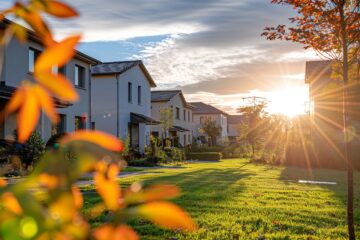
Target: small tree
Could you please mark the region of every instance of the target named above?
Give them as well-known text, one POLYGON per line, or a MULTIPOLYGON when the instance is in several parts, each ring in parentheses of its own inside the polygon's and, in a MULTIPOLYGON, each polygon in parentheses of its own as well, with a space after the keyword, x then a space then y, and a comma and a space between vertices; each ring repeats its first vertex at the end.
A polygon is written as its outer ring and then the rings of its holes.
POLYGON ((254 106, 247 106, 239 108, 238 110, 244 117, 245 121, 239 125, 239 130, 242 139, 246 140, 251 146, 252 150, 252 156, 254 157, 257 149, 260 149, 260 146, 264 141, 265 134, 268 130, 267 126, 268 120, 268 116, 265 110, 266 103, 261 103, 259 104, 254 104, 254 106))
POLYGON ((209 138, 209 145, 211 146, 216 145, 216 139, 219 135, 220 136, 222 130, 221 126, 219 126, 215 120, 211 120, 210 118, 205 118, 205 119, 202 124, 201 129, 202 132, 206 134, 209 138))
POLYGON ((164 139, 168 137, 168 134, 169 130, 173 125, 173 110, 170 108, 166 108, 164 109, 160 109, 160 120, 164 139))

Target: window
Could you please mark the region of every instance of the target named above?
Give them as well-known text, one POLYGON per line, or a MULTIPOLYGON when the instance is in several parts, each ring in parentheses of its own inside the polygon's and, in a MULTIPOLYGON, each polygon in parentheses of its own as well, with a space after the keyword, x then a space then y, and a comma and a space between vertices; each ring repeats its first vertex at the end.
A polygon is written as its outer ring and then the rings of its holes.
POLYGON ((59 114, 59 120, 58 124, 56 124, 52 125, 52 127, 51 134, 53 135, 62 134, 66 132, 66 115, 64 114, 59 114))
POLYGON ((186 120, 186 110, 183 110, 183 118, 185 122, 186 120))
POLYGON ((77 65, 75 65, 75 85, 76 87, 85 88, 85 68, 81 66, 77 65))
POLYGON ((86 117, 79 116, 75 116, 75 131, 83 129, 87 128, 86 127, 86 117))
POLYGON ((188 115, 188 122, 192 121, 191 120, 191 112, 189 110, 188 115))
POLYGON ((96 130, 96 126, 95 122, 91 122, 91 130, 96 130))
POLYGON ((66 74, 66 65, 63 66, 58 69, 58 72, 65 76, 66 74))
POLYGON ((128 102, 131 103, 132 103, 132 83, 130 82, 128 82, 128 102))
POLYGON ((35 62, 38 57, 39 56, 41 52, 38 50, 31 48, 29 48, 28 56, 29 60, 28 58, 29 63, 28 67, 28 71, 32 73, 34 72, 35 62))
POLYGON ((177 106, 176 109, 176 119, 180 119, 180 110, 177 106))
POLYGON ((142 90, 141 92, 141 86, 138 86, 138 105, 141 105, 141 101, 142 99, 141 96, 142 98, 141 94, 142 90))

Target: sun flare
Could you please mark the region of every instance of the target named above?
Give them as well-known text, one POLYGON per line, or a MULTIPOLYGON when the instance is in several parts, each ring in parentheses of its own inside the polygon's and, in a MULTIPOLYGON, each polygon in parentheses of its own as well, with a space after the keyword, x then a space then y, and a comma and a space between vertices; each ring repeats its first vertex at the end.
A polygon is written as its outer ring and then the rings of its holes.
POLYGON ((272 92, 269 97, 268 111, 272 114, 281 114, 285 115, 289 117, 294 117, 298 115, 306 114, 306 105, 308 101, 308 89, 305 87, 293 87, 291 88, 286 88, 276 91, 272 92))

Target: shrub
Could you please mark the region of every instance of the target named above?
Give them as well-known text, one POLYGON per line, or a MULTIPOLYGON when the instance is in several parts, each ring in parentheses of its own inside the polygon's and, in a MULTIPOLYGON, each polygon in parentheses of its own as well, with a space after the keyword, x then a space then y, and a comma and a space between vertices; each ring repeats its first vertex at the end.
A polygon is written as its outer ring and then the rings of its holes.
POLYGON ((216 161, 220 161, 222 158, 222 154, 219 152, 189 152, 191 153, 187 153, 187 159, 190 160, 203 160, 216 161))
POLYGON ((134 159, 129 161, 128 164, 130 166, 139 167, 150 167, 155 166, 157 165, 159 160, 158 158, 154 158, 148 157, 149 158, 134 159))
POLYGON ((33 132, 32 134, 27 141, 23 144, 18 143, 17 139, 17 135, 16 130, 14 133, 16 141, 14 143, 11 149, 11 154, 17 156, 21 159, 21 163, 24 165, 25 169, 28 169, 28 167, 32 166, 41 158, 45 151, 45 144, 40 135, 38 132, 33 132))
POLYGON ((166 154, 168 158, 168 163, 179 163, 185 161, 185 151, 178 148, 173 147, 171 148, 165 148, 164 151, 166 154))

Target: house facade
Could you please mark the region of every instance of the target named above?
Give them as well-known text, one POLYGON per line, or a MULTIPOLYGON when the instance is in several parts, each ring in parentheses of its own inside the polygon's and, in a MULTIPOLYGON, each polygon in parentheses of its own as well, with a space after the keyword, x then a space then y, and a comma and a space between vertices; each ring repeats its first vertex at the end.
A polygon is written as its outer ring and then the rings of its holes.
POLYGON ((194 131, 194 137, 199 138, 203 141, 207 141, 208 136, 201 131, 203 124, 206 119, 209 119, 216 122, 219 127, 221 127, 221 132, 219 136, 213 141, 220 145, 225 144, 228 140, 228 114, 210 105, 206 104, 202 102, 191 102, 190 104, 194 107, 193 111, 194 131))
POLYGON ((161 124, 155 125, 151 128, 153 136, 163 139, 168 138, 173 141, 173 145, 178 146, 184 147, 192 143, 193 139, 193 108, 186 100, 181 90, 175 90, 171 91, 151 91, 151 116, 155 119, 160 122, 162 121, 161 117, 161 113, 163 110, 167 110, 171 111, 172 117, 172 126, 167 132, 161 124))
MULTIPOLYGON (((344 154, 343 149, 344 136, 343 135, 343 95, 344 85, 342 80, 336 78, 333 73, 333 69, 334 65, 332 61, 311 61, 306 63, 305 81, 309 86, 309 90, 311 105, 310 111, 311 127, 311 139, 318 155, 318 161, 325 159, 329 162, 337 163, 341 166, 345 165, 343 158, 344 154)), ((350 140, 352 143, 352 152, 353 156, 359 155, 360 139, 358 134, 360 130, 360 98, 359 94, 360 88, 360 82, 355 79, 351 79, 349 85, 347 86, 349 107, 348 108, 348 126, 353 134, 350 140)))
MULTIPOLYGON (((57 102, 57 110, 60 116, 60 122, 56 125, 52 125, 50 120, 42 113, 36 130, 41 134, 42 138, 46 141, 53 135, 67 132, 71 132, 78 129, 87 129, 91 127, 91 77, 90 72, 91 66, 101 62, 78 51, 76 51, 74 58, 64 66, 58 69, 54 67, 54 71, 64 75, 72 82, 80 98, 78 102, 67 104, 57 102)), ((13 38, 4 50, 4 61, 2 66, 0 88, 0 108, 4 108, 7 102, 14 92, 24 79, 32 81, 35 61, 44 49, 39 39, 29 30, 29 41, 25 44, 20 43, 17 39, 13 38)), ((0 138, 5 139, 13 139, 13 134, 16 129, 16 117, 12 116, 4 121, 0 128, 0 138)), ((0 24, 0 28, 5 28, 11 21, 5 20, 0 24)))
POLYGON ((114 62, 104 63, 97 65, 92 68, 92 90, 91 94, 92 100, 92 123, 94 128, 115 135, 122 139, 130 138, 130 147, 137 149, 140 153, 144 153, 144 147, 150 143, 150 126, 159 122, 151 118, 151 88, 156 87, 155 83, 145 66, 141 61, 123 61, 121 62, 114 62))
POLYGON ((242 122, 244 121, 244 117, 241 115, 229 115, 227 116, 228 130, 228 138, 229 142, 238 142, 240 137, 239 127, 242 122))

